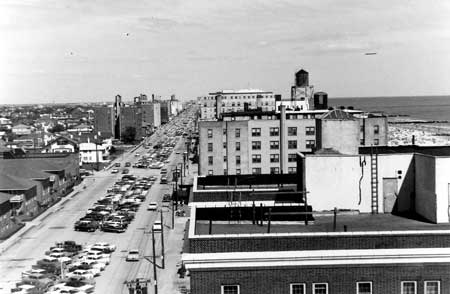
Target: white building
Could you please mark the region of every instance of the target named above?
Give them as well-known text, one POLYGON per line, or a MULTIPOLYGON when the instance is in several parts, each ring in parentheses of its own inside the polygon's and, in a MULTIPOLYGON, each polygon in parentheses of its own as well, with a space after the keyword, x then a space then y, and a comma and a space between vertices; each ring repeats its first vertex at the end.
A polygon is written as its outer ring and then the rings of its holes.
POLYGON ((212 93, 206 96, 200 97, 198 99, 201 109, 201 113, 200 118, 207 120, 217 118, 221 113, 240 112, 259 109, 263 111, 274 111, 276 106, 275 101, 275 95, 270 91, 266 91, 255 89, 244 89, 240 90, 224 90, 212 93))
POLYGON ((87 142, 79 144, 80 164, 83 163, 109 162, 109 158, 110 150, 112 146, 112 139, 105 139, 101 143, 95 142, 90 142, 90 140, 87 142))

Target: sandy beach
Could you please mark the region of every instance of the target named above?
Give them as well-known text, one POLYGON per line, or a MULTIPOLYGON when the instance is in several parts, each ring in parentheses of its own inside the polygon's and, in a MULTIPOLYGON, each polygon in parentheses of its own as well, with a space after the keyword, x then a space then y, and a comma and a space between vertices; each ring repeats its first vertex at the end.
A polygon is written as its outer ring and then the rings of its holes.
POLYGON ((396 118, 389 118, 389 124, 388 145, 392 146, 407 145, 411 145, 413 136, 415 137, 415 144, 422 146, 435 146, 450 145, 450 123, 438 123, 416 122, 412 119, 396 118))

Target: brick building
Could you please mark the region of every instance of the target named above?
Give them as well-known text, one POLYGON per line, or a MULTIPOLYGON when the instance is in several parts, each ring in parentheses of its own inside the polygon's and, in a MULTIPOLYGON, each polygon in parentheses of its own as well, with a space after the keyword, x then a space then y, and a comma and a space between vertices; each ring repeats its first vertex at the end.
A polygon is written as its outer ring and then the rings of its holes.
MULTIPOLYGON (((189 275, 192 294, 212 293, 300 293, 304 294, 353 293, 450 293, 450 280, 448 273, 450 266, 450 223, 433 224, 411 214, 404 215, 355 213, 345 209, 325 212, 316 211, 312 198, 329 198, 335 196, 328 194, 304 194, 300 177, 293 175, 266 175, 248 176, 215 176, 199 177, 195 179, 190 205, 191 213, 182 259, 189 275)), ((419 189, 415 192, 425 198, 427 194, 419 189)), ((338 197, 357 198, 355 193, 338 197)), ((326 186, 329 179, 325 177, 321 185, 326 186)), ((430 202, 426 209, 437 208, 430 202)))

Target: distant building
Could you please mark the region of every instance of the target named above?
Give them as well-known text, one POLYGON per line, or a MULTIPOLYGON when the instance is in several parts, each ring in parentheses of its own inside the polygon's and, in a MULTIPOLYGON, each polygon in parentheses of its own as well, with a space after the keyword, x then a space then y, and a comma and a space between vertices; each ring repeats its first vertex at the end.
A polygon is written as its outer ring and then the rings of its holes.
POLYGON ((42 153, 74 153, 79 152, 79 146, 78 142, 70 138, 64 137, 65 136, 60 136, 56 138, 47 143, 47 145, 43 147, 42 153))
POLYGON ((111 137, 115 137, 115 125, 116 121, 115 117, 114 108, 111 106, 103 106, 101 107, 97 107, 93 108, 94 112, 94 128, 95 132, 99 134, 105 138, 111 137))
POLYGON ((33 131, 34 133, 34 127, 22 124, 19 124, 12 127, 12 133, 14 133, 16 135, 30 135, 33 131))
MULTIPOLYGON (((142 124, 142 109, 135 105, 126 105, 128 106, 121 107, 119 121, 120 128, 118 137, 123 141, 123 136, 128 127, 134 128, 136 132, 135 139, 140 140, 144 134, 142 124)), ((117 133, 116 136, 117 138, 117 133)))
POLYGON ((165 123, 169 122, 171 114, 171 109, 170 107, 171 105, 169 100, 159 100, 160 106, 160 110, 161 124, 165 124, 165 123))

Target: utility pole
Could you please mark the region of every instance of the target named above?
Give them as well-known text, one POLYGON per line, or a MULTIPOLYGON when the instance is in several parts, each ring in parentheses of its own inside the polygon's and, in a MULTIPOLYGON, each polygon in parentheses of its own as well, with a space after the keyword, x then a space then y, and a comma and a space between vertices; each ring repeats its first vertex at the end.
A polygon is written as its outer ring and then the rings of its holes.
POLYGON ((157 277, 157 271, 156 258, 155 241, 154 230, 152 229, 152 244, 153 262, 154 280, 154 293, 157 294, 158 294, 157 277))
POLYGON ((174 216, 175 214, 174 205, 174 201, 172 198, 172 226, 171 228, 173 231, 174 227, 174 218, 175 220, 174 216))
POLYGON ((162 266, 163 270, 165 267, 165 255, 164 250, 165 252, 164 243, 164 223, 163 216, 163 212, 162 208, 160 212, 161 216, 161 254, 162 266))

